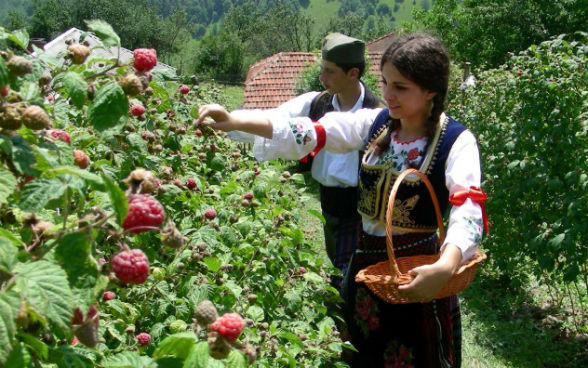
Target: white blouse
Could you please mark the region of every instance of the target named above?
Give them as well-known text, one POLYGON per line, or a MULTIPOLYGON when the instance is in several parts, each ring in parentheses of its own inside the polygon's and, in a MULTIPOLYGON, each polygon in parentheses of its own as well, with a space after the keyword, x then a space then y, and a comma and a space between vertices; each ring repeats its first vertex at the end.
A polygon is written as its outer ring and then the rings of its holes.
MULTIPOLYGON (((293 118, 278 114, 271 114, 264 116, 271 121, 273 128, 272 140, 261 137, 255 137, 254 154, 258 160, 268 160, 277 158, 300 159, 315 149, 317 142, 317 134, 311 119, 304 117, 293 118)), ((370 128, 381 109, 361 109, 354 113, 331 112, 318 121, 324 127, 326 138, 324 149, 334 153, 341 153, 363 149, 370 128)), ((458 136, 449 153, 445 166, 446 185, 450 194, 473 187, 480 187, 481 177, 478 145, 471 131, 466 130, 458 136)), ((472 257, 482 236, 482 211, 481 206, 468 198, 462 206, 452 206, 449 217, 446 238, 442 247, 449 243, 458 247, 462 253, 462 260, 465 261, 472 257)), ((375 163, 383 157, 388 157, 396 163, 395 168, 400 171, 412 166, 418 165, 425 159, 423 150, 426 144, 426 137, 409 142, 401 142, 396 139, 391 140, 389 151, 378 157, 367 157, 368 162, 375 163), (416 158, 414 148, 418 154, 416 158)), ((363 230, 372 235, 385 236, 385 223, 378 220, 371 220, 363 217, 363 230)))

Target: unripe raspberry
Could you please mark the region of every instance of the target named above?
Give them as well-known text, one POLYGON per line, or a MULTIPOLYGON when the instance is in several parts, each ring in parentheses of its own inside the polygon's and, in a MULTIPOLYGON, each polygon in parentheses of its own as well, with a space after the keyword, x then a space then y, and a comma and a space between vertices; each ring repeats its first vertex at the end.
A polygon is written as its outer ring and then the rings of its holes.
POLYGON ((51 81, 52 80, 52 76, 50 72, 48 71, 44 71, 40 77, 38 83, 42 86, 48 85, 51 81))
POLYGON ((179 88, 179 92, 184 95, 189 93, 190 92, 190 88, 186 85, 180 85, 179 88))
POLYGON ((8 130, 17 130, 21 127, 22 123, 23 116, 24 110, 24 105, 21 103, 17 104, 9 104, 4 106, 3 111, 0 107, 0 128, 8 130))
POLYGON ((217 214, 216 210, 211 208, 212 209, 209 209, 205 210, 204 214, 207 219, 209 220, 213 220, 216 218, 217 214))
POLYGON ((179 319, 174 321, 169 325, 170 331, 172 333, 177 333, 182 332, 187 330, 188 326, 186 322, 182 320, 179 319))
POLYGON ((145 113, 145 109, 142 105, 138 104, 133 104, 130 109, 130 114, 133 116, 140 116, 144 114, 145 113))
POLYGON ((151 337, 148 333, 142 332, 144 333, 138 333, 140 334, 136 335, 137 343, 138 341, 139 345, 144 346, 148 345, 150 343, 151 337))
POLYGON ((191 178, 188 178, 186 181, 186 185, 189 189, 193 189, 197 186, 196 183, 195 179, 191 178))
POLYGON ((103 299, 107 301, 110 300, 112 300, 116 298, 116 294, 114 292, 110 291, 105 291, 102 296, 103 299))
POLYGON ((52 124, 50 119, 44 109, 40 107, 35 105, 31 105, 24 110, 23 117, 23 122, 29 129, 34 130, 38 130, 51 128, 52 124))
POLYGON ((79 307, 74 310, 74 315, 72 319, 72 325, 74 334, 78 341, 84 345, 89 347, 93 347, 97 344, 98 336, 99 317, 97 308, 95 306, 91 305, 87 313, 85 319, 79 307))
POLYGON ((123 222, 123 227, 124 229, 136 234, 149 230, 140 227, 159 227, 163 222, 165 215, 163 207, 155 198, 148 194, 134 194, 129 199, 129 206, 127 215, 123 222))
POLYGON ((143 90, 142 82, 138 76, 133 73, 128 73, 119 83, 123 89, 126 94, 130 96, 135 96, 140 94, 143 90))
POLYGON ((245 322, 239 314, 235 313, 226 313, 209 326, 210 331, 216 331, 228 341, 232 342, 236 341, 245 326, 245 322))
POLYGON ((161 236, 161 240, 163 245, 173 248, 180 248, 185 242, 185 238, 174 225, 173 222, 168 220, 168 222, 164 228, 160 231, 161 236))
POLYGON ((157 63, 157 59, 156 50, 154 49, 139 48, 134 50, 133 54, 134 58, 134 67, 137 71, 142 72, 146 72, 154 68, 157 63))
POLYGON ((202 135, 202 131, 200 129, 196 129, 195 131, 195 135, 199 137, 203 136, 202 135))
POLYGON ((207 341, 209 349, 209 355, 215 359, 219 360, 224 359, 228 356, 232 349, 231 344, 225 339, 220 336, 218 332, 213 331, 208 333, 207 337, 207 341))
POLYGON ((149 263, 145 254, 139 249, 133 249, 129 251, 123 251, 117 254, 111 261, 112 268, 117 278, 124 283, 130 283, 141 284, 145 282, 149 273, 149 263))
POLYGON ((147 89, 149 87, 149 83, 151 79, 147 74, 148 73, 136 73, 136 74, 141 82, 143 90, 147 89))
POLYGON ((84 63, 90 53, 90 48, 84 45, 76 43, 69 45, 67 49, 71 56, 72 62, 77 65, 82 64, 84 63))
POLYGON ((90 166, 90 160, 89 158, 83 151, 75 149, 73 153, 74 159, 75 164, 81 169, 85 169, 90 166))
POLYGON ((158 189, 159 185, 158 180, 153 173, 147 170, 143 169, 135 169, 130 173, 128 177, 122 180, 128 187, 128 192, 132 194, 143 193, 154 193, 158 189))
POLYGON ((32 63, 27 59, 21 56, 13 56, 6 62, 6 66, 10 72, 12 76, 17 77, 22 76, 26 74, 31 73, 33 69, 32 63))
POLYGON ((197 305, 194 310, 194 318, 196 319, 197 323, 204 327, 209 325, 216 321, 218 317, 217 311, 213 303, 208 300, 204 300, 197 305))
POLYGON ((71 140, 69 135, 68 133, 64 131, 59 129, 57 129, 49 131, 50 136, 54 139, 59 139, 69 144, 71 144, 71 140))

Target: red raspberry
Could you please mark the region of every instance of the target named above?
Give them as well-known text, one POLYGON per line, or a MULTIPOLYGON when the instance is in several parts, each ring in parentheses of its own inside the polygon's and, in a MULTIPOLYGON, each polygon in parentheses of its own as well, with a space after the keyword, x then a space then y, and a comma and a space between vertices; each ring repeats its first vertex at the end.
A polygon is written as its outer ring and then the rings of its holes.
POLYGON ((253 193, 249 192, 248 192, 243 195, 244 200, 245 199, 248 200, 252 200, 254 196, 253 193))
POLYGON ((133 116, 140 116, 144 114, 145 113, 145 109, 142 105, 138 104, 133 104, 130 109, 130 114, 133 116))
POLYGON ((129 205, 128 212, 123 222, 123 228, 135 234, 151 230, 143 227, 158 227, 163 223, 165 215, 163 207, 155 198, 148 194, 134 194, 129 199, 129 205))
POLYGON ((207 209, 204 213, 205 217, 209 220, 214 220, 216 218, 217 214, 216 210, 211 208, 212 209, 207 209))
POLYGON ((82 169, 86 169, 90 164, 90 160, 89 158, 83 151, 75 149, 73 153, 74 159, 74 161, 78 167, 82 169))
POLYGON ((301 266, 299 268, 299 273, 301 274, 305 274, 307 271, 305 267, 301 266))
POLYGON ((144 346, 148 345, 150 343, 151 337, 148 333, 143 332, 136 335, 137 343, 138 341, 139 345, 144 346))
POLYGON ((105 291, 102 296, 103 299, 107 301, 110 300, 112 300, 116 298, 116 294, 114 292, 110 291, 105 291))
POLYGON ((245 322, 239 314, 235 313, 226 313, 209 326, 209 330, 217 332, 227 340, 231 342, 236 341, 245 326, 245 322))
POLYGON ((113 258, 111 262, 114 273, 118 279, 125 283, 130 283, 141 284, 145 282, 149 273, 149 263, 145 254, 139 249, 133 249, 129 251, 123 251, 119 253, 113 258))
POLYGON ((190 92, 190 88, 186 85, 180 85, 179 88, 179 92, 184 95, 189 93, 190 92))
POLYGON ((133 53, 134 59, 134 66, 137 71, 142 72, 146 72, 152 69, 156 66, 157 62, 157 55, 155 49, 149 49, 141 48, 139 49, 135 49, 133 53))
POLYGON ((186 186, 190 189, 194 189, 196 187, 196 183, 195 179, 191 178, 188 178, 186 181, 186 186))
POLYGON ((195 131, 195 135, 199 137, 201 137, 203 133, 202 132, 200 129, 196 129, 195 131))
POLYGON ((213 144, 210 145, 210 150, 212 151, 216 151, 217 147, 213 144))
POLYGON ((69 135, 68 133, 64 131, 59 129, 54 129, 56 130, 51 130, 50 133, 51 137, 55 139, 59 139, 69 144, 71 144, 71 140, 69 135))
POLYGON ((4 85, 0 87, 0 94, 3 98, 4 97, 8 96, 10 89, 9 85, 4 85))
POLYGON ((47 97, 48 102, 53 102, 54 100, 54 96, 51 95, 47 97))

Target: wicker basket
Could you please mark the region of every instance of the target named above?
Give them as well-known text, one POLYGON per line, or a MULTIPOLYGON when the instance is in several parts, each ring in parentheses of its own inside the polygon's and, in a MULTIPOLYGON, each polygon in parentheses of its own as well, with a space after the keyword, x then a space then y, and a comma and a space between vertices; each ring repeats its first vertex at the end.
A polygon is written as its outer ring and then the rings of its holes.
MULTIPOLYGON (((389 199, 386 216, 386 241, 389 260, 380 262, 363 269, 355 276, 355 282, 362 282, 380 298, 392 304, 400 304, 418 302, 399 297, 398 292, 398 285, 409 284, 414 277, 407 272, 415 267, 435 263, 439 258, 439 254, 433 255, 420 255, 395 258, 393 249, 392 230, 393 206, 397 192, 401 183, 405 177, 411 174, 417 174, 425 184, 431 196, 435 209, 441 244, 445 238, 445 232, 437 198, 431 184, 425 175, 415 169, 407 169, 400 174, 393 185, 389 199)), ((473 280, 477 266, 482 261, 486 259, 486 255, 477 251, 472 258, 460 266, 435 298, 436 299, 442 298, 456 294, 465 289, 473 280)))

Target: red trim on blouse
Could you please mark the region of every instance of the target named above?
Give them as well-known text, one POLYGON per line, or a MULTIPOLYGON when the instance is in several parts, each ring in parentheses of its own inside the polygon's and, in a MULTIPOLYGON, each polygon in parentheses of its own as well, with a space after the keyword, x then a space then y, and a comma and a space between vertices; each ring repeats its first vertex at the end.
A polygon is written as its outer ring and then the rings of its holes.
POLYGON ((485 202, 488 198, 487 194, 482 191, 481 188, 472 186, 469 188, 471 189, 458 191, 451 195, 450 194, 449 201, 454 205, 459 206, 463 204, 467 198, 470 198, 473 202, 477 203, 481 206, 483 218, 484 229, 485 233, 489 233, 489 226, 491 225, 488 219, 485 207, 485 202))
POLYGON ((314 127, 317 135, 317 143, 315 149, 306 156, 300 159, 299 161, 303 163, 307 162, 309 157, 314 157, 325 146, 326 142, 326 132, 324 128, 321 124, 317 122, 313 122, 314 127))
POLYGON ((393 141, 399 144, 405 145, 408 144, 412 143, 425 138, 428 136, 424 135, 420 137, 415 138, 409 141, 401 141, 397 138, 398 130, 396 130, 394 135, 392 137, 393 141))

